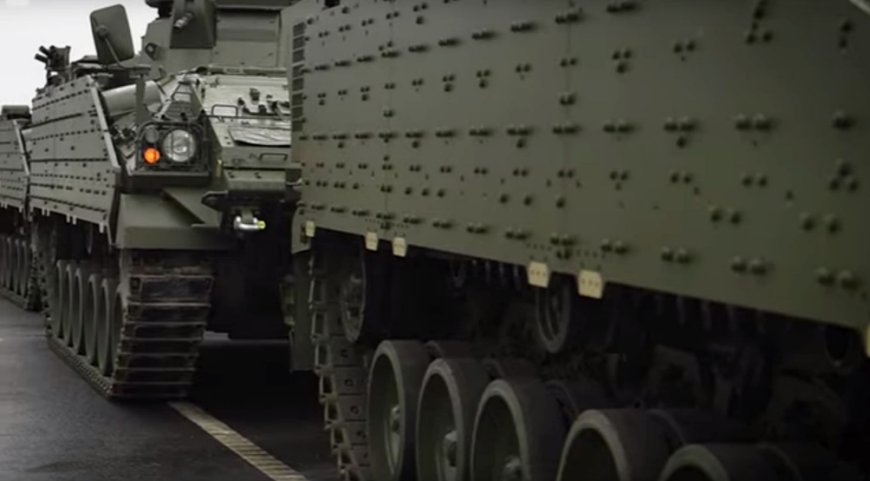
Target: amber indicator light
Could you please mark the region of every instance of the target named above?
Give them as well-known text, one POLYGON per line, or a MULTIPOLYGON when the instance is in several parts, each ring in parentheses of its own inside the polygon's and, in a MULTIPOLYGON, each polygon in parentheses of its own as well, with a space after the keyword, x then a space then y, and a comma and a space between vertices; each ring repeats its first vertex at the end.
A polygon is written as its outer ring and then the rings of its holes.
POLYGON ((160 151, 156 148, 152 147, 147 147, 143 152, 143 159, 146 164, 153 165, 157 164, 160 161, 161 155, 160 151))

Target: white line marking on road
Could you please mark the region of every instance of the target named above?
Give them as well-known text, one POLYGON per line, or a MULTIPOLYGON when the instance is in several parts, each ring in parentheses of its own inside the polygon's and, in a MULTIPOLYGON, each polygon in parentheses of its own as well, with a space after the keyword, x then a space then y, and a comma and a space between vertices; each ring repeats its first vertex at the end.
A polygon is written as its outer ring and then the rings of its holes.
POLYGON ((221 421, 215 418, 194 404, 182 402, 170 403, 170 406, 186 418, 198 426, 208 434, 223 445, 234 452, 273 481, 309 481, 306 477, 277 459, 221 421))

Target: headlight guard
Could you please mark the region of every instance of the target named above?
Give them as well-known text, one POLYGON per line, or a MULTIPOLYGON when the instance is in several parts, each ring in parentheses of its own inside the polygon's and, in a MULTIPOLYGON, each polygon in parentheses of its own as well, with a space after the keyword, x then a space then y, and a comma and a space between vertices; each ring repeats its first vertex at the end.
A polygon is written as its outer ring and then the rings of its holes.
POLYGON ((209 161, 210 148, 202 126, 193 122, 188 123, 150 122, 141 127, 136 138, 136 156, 134 165, 130 165, 131 171, 150 172, 205 172, 210 170, 209 161), (154 156, 155 151, 159 154, 154 156))

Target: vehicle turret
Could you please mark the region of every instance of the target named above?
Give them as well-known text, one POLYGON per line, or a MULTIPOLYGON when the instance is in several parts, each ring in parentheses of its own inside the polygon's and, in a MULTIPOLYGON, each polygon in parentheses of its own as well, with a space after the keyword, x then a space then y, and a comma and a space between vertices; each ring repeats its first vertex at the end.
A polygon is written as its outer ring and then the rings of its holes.
POLYGON ((155 66, 154 76, 159 76, 161 72, 175 72, 210 65, 268 68, 281 68, 285 65, 286 29, 282 17, 282 9, 292 4, 294 0, 197 0, 189 1, 147 0, 148 5, 158 9, 158 18, 150 23, 142 42, 143 60, 155 66))

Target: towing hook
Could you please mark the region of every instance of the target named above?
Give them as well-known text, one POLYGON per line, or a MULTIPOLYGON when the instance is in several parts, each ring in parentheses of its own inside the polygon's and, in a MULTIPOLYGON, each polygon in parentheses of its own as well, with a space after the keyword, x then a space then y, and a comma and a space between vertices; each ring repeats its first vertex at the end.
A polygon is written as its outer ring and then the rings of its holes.
POLYGON ((257 218, 258 217, 251 216, 244 220, 241 216, 236 216, 233 223, 234 229, 238 232, 250 233, 251 232, 260 232, 266 230, 266 222, 257 218))

